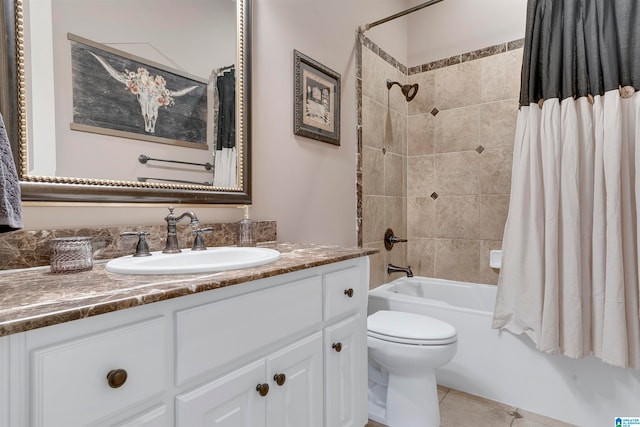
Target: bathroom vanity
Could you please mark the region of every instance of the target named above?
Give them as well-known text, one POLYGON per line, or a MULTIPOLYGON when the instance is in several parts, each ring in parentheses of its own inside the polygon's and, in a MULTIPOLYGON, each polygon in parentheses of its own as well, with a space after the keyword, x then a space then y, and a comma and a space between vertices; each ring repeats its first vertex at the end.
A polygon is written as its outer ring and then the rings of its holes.
POLYGON ((367 422, 367 369, 366 314, 369 266, 368 255, 376 251, 305 245, 274 245, 283 255, 277 262, 254 268, 204 275, 158 276, 127 276, 105 272, 103 263, 96 265, 92 271, 68 275, 52 275, 46 267, 0 273, 0 426, 32 425, 37 426, 111 425, 182 426, 364 426, 367 422))

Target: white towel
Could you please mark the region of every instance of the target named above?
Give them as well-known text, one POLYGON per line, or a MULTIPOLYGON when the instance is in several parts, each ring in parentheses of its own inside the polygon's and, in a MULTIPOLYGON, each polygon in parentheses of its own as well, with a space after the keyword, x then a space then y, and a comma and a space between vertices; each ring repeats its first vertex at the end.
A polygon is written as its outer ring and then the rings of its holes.
POLYGON ((22 217, 21 196, 19 183, 9 141, 1 114, 0 115, 0 232, 12 231, 23 227, 22 217))

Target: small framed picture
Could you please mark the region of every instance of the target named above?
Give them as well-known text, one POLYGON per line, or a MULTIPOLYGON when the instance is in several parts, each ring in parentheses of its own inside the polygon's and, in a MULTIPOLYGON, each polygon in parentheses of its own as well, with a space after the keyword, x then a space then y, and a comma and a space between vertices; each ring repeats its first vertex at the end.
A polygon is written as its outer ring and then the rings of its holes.
POLYGON ((340 74, 319 63, 298 51, 294 49, 294 134, 340 146, 340 74))

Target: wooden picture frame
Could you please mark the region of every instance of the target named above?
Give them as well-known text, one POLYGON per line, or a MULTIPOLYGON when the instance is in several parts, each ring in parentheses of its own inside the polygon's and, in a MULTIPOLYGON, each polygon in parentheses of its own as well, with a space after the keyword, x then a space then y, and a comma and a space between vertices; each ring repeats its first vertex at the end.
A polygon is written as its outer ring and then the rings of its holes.
POLYGON ((294 134, 340 146, 340 95, 341 75, 298 51, 294 49, 294 134))
POLYGON ((208 150, 207 131, 208 108, 207 99, 207 80, 183 72, 72 34, 68 34, 72 59, 73 121, 70 125, 73 130, 199 149, 208 150))

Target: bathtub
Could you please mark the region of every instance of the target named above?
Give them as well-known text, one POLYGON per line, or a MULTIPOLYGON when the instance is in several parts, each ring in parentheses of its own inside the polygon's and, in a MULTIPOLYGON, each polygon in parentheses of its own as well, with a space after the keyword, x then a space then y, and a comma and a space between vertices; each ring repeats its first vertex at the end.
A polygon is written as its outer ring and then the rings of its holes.
POLYGON ((447 321, 456 328, 458 336, 458 350, 454 359, 436 372, 438 384, 507 404, 514 407, 584 427, 614 426, 615 417, 640 417, 640 371, 613 367, 593 357, 577 360, 558 355, 551 355, 539 352, 528 337, 492 329, 491 324, 496 292, 496 286, 421 277, 398 279, 369 291, 369 314, 382 309, 419 313, 447 321))

